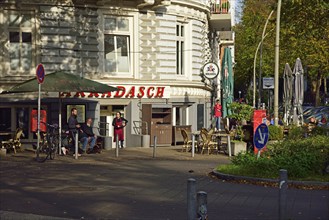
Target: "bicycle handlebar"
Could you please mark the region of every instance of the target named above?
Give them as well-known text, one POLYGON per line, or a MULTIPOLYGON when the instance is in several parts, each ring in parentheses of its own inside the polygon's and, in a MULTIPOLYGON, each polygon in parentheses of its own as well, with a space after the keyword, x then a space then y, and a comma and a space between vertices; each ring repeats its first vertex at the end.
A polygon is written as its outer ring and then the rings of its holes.
POLYGON ((58 128, 59 128, 58 124, 54 123, 56 124, 51 124, 41 121, 39 122, 43 124, 44 124, 48 127, 57 129, 58 128))

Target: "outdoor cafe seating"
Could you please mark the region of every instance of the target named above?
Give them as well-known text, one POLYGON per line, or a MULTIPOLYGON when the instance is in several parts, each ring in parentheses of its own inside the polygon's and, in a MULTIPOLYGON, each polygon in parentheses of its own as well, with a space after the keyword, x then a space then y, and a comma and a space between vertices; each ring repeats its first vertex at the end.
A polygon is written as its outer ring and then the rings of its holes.
POLYGON ((1 148, 3 148, 9 151, 13 150, 16 155, 17 149, 20 149, 21 145, 21 141, 20 140, 23 135, 23 129, 21 128, 17 128, 13 136, 13 137, 8 140, 3 140, 1 143, 1 148))
MULTIPOLYGON (((208 130, 205 128, 201 128, 200 130, 192 133, 196 138, 194 144, 195 148, 195 152, 202 154, 204 154, 206 150, 208 155, 214 153, 218 154, 219 153, 229 154, 229 156, 230 156, 228 148, 230 147, 230 142, 231 138, 230 138, 233 134, 234 133, 228 131, 227 129, 222 131, 216 131, 212 128, 213 129, 208 130)), ((187 134, 183 134, 183 132, 182 131, 182 135, 185 139, 186 137, 187 142, 184 141, 183 150, 186 149, 187 152, 192 146, 192 141, 188 139, 187 134)))

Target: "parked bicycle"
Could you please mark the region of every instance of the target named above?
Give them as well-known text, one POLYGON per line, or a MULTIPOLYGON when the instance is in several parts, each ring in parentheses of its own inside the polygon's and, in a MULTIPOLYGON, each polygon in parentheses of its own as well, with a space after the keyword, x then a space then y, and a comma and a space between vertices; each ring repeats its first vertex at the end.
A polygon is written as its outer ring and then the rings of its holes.
POLYGON ((57 124, 50 124, 42 122, 39 122, 46 124, 47 128, 47 132, 40 132, 40 137, 39 148, 35 145, 32 146, 36 149, 36 160, 39 162, 45 162, 48 158, 52 160, 55 159, 55 155, 56 155, 59 143, 58 126, 57 124))

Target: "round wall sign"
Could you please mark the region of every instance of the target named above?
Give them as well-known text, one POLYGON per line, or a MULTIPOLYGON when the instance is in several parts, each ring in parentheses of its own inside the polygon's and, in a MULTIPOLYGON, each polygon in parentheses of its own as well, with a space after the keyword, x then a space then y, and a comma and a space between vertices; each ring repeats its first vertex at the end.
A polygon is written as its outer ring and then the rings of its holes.
POLYGON ((211 79, 213 79, 217 77, 219 73, 219 68, 217 64, 216 63, 208 62, 210 63, 206 63, 203 68, 203 74, 206 78, 211 79))

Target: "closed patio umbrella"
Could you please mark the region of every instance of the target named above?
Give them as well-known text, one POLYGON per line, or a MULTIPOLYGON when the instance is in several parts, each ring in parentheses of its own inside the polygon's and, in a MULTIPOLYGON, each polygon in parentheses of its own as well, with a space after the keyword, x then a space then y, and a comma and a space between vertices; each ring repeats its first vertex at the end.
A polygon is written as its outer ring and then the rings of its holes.
POLYGON ((233 85, 233 77, 232 60, 230 48, 225 48, 224 51, 224 56, 223 56, 221 72, 222 77, 222 84, 221 82, 223 94, 222 101, 222 106, 223 118, 228 117, 226 116, 231 115, 231 110, 229 106, 233 101, 234 96, 233 95, 234 90, 233 85))
POLYGON ((297 58, 294 68, 293 73, 295 77, 294 82, 294 101, 293 99, 294 107, 294 123, 298 125, 302 125, 303 123, 303 109, 302 107, 304 99, 304 82, 303 69, 302 64, 300 58, 297 58))
POLYGON ((283 96, 284 106, 284 121, 288 126, 290 123, 291 116, 292 98, 292 90, 293 80, 292 71, 288 63, 286 63, 283 75, 284 83, 284 92, 283 96))

